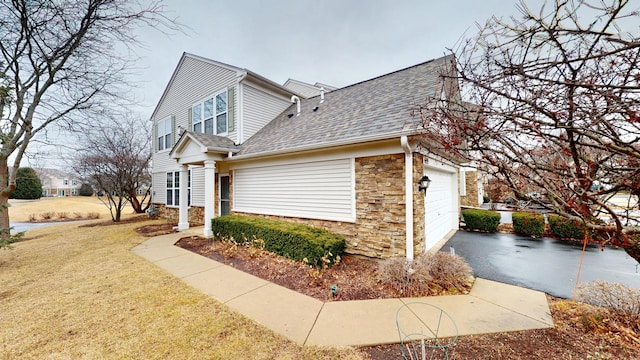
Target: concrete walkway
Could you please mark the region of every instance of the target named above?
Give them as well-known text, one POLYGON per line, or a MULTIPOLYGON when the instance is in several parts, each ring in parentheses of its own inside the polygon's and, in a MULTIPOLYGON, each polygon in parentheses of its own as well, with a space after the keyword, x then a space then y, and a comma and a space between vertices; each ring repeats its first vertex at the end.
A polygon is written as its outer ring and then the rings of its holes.
MULTIPOLYGON (((189 284, 251 319, 299 344, 331 346, 364 346, 400 342, 396 322, 396 312, 403 305, 413 302, 422 302, 436 306, 447 312, 456 323, 459 335, 465 335, 546 328, 554 327, 545 293, 477 278, 470 295, 327 302, 323 302, 272 283, 173 245, 181 238, 202 232, 194 229, 187 231, 154 237, 132 249, 134 253, 148 260, 189 284)), ((437 328, 438 316, 428 312, 421 313, 415 312, 419 326, 426 329, 402 329, 407 331, 427 333, 437 328)), ((440 327, 439 337, 455 336, 455 328, 443 323, 440 327)), ((401 326, 405 326, 403 317, 401 326)))

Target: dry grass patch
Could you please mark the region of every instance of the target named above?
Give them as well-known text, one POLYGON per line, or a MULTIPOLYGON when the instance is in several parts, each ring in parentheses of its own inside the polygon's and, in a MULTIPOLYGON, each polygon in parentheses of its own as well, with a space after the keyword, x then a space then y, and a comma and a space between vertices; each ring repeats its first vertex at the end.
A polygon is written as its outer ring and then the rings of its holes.
MULTIPOLYGON (((60 197, 42 198, 38 200, 10 200, 11 205, 9 209, 10 220, 13 222, 27 222, 34 217, 38 220, 41 220, 43 214, 48 215, 49 219, 56 218, 61 214, 69 217, 69 214, 82 214, 82 217, 95 219, 99 218, 110 219, 109 209, 96 197, 70 196, 68 197, 60 197)), ((127 214, 132 213, 131 206, 127 204, 122 214, 127 214)))
POLYGON ((146 239, 134 232, 136 227, 163 222, 159 220, 80 229, 76 223, 37 229, 26 233, 32 240, 15 243, 12 250, 0 251, 0 296, 3 306, 0 318, 0 359, 25 358, 167 358, 176 359, 199 358, 309 359, 326 358, 330 359, 361 358, 361 354, 351 349, 325 349, 301 347, 247 319, 130 252, 131 248, 146 239))

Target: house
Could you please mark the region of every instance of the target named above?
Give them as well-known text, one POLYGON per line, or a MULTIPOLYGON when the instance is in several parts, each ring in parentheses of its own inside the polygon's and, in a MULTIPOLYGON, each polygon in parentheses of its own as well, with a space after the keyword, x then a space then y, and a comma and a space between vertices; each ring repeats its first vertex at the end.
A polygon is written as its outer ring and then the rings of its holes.
POLYGON ((77 177, 72 174, 57 169, 41 168, 36 168, 35 170, 41 180, 44 197, 67 196, 76 196, 83 182, 77 177))
POLYGON ((151 118, 154 127, 153 178, 153 201, 161 216, 177 219, 180 230, 189 228, 190 223, 204 224, 204 235, 211 235, 211 218, 228 214, 241 214, 285 220, 324 228, 346 236, 348 253, 380 258, 403 254, 410 258, 431 248, 459 227, 459 166, 443 157, 429 152, 421 144, 427 141, 417 107, 443 95, 443 84, 439 74, 453 58, 443 57, 339 89, 321 84, 312 85, 294 80, 280 85, 254 72, 184 52, 151 118), (419 189, 420 181, 425 175, 431 180, 428 189, 419 189))

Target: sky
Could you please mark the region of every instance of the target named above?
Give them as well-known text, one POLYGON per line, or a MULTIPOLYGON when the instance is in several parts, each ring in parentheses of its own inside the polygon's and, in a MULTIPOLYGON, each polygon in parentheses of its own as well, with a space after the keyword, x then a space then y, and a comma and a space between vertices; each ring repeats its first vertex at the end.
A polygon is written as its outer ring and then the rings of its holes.
MULTIPOLYGON (((315 0, 246 0, 226 1, 186 0, 167 0, 165 9, 169 17, 173 17, 186 26, 184 32, 168 36, 149 29, 140 32, 139 38, 145 47, 139 51, 140 111, 145 118, 149 118, 184 51, 250 70, 281 84, 290 78, 311 83, 319 82, 339 87, 349 85, 445 55, 465 34, 472 35, 476 30, 476 22, 482 23, 493 15, 506 16, 516 14, 516 0, 452 0, 448 1, 410 0, 315 0)), ((529 0, 529 4, 543 3, 529 0)))
MULTIPOLYGON (((139 29, 136 35, 143 46, 137 50, 138 60, 135 72, 131 79, 137 83, 130 97, 139 104, 132 109, 140 118, 149 119, 184 51, 239 67, 248 69, 280 84, 291 78, 310 83, 318 82, 338 87, 349 85, 446 55, 464 36, 471 36, 477 32, 476 23, 483 23, 492 16, 505 17, 518 14, 516 7, 517 0, 454 0, 444 1, 422 0, 236 0, 232 1, 206 0, 164 0, 164 10, 166 15, 184 25, 184 30, 168 35, 149 28, 139 29)), ((45 151, 38 151, 24 166, 49 167, 66 167, 60 160, 69 150, 61 146, 57 150, 50 147, 45 151)), ((528 0, 529 7, 538 9, 543 0, 528 0)))

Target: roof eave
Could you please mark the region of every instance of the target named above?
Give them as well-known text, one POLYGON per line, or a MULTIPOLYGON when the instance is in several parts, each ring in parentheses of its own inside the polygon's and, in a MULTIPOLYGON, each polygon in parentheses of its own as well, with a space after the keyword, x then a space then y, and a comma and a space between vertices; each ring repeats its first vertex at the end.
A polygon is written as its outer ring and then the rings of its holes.
POLYGON ((236 155, 230 160, 245 160, 263 157, 275 156, 301 152, 317 150, 343 146, 360 144, 368 142, 380 141, 397 138, 403 136, 417 135, 422 133, 422 131, 410 130, 404 130, 406 131, 401 131, 383 134, 371 135, 356 138, 352 138, 334 141, 281 149, 256 153, 236 155))

